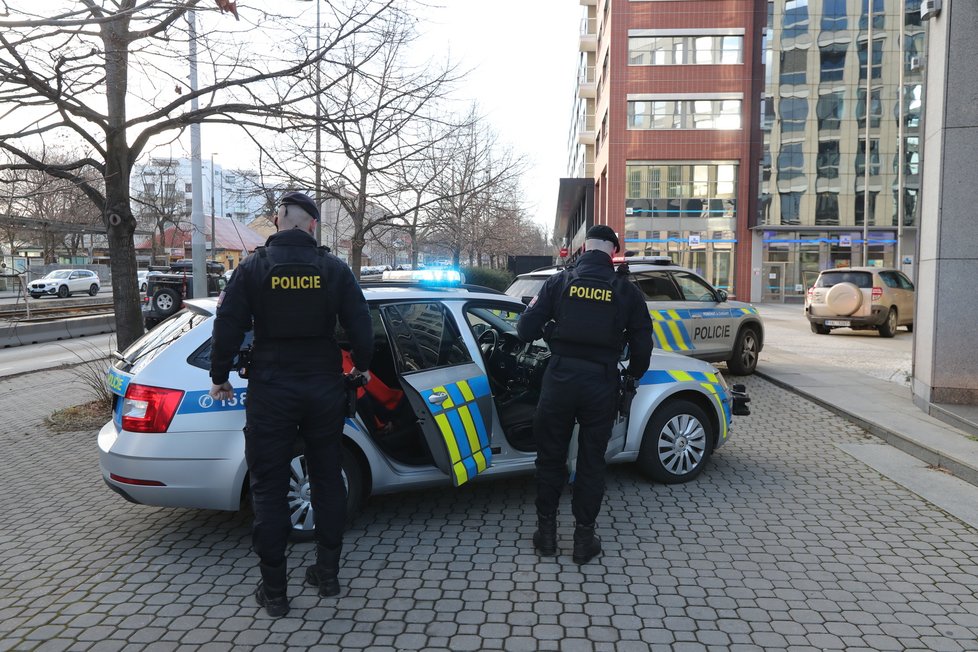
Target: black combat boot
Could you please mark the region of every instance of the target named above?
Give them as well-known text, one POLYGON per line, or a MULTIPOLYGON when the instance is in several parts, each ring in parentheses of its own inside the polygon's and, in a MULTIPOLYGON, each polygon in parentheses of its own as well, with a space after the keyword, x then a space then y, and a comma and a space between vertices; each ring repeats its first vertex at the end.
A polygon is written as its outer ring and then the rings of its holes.
POLYGON ((533 542, 535 548, 541 556, 555 556, 557 551, 556 542, 556 514, 541 514, 538 514, 538 527, 533 536, 533 542))
POLYGON ((329 597, 338 595, 340 591, 340 585, 338 580, 339 562, 342 546, 331 549, 317 543, 317 561, 314 565, 307 567, 305 577, 307 584, 318 588, 320 597, 329 597))
POLYGON ((270 617, 277 618, 285 616, 289 611, 289 603, 287 595, 287 566, 285 560, 278 565, 274 566, 262 563, 260 569, 262 578, 259 583, 255 595, 256 600, 259 606, 263 606, 270 617))
POLYGON ((585 564, 601 553, 600 539, 594 533, 594 524, 588 525, 583 525, 578 523, 575 527, 574 537, 573 558, 573 562, 577 564, 585 564))

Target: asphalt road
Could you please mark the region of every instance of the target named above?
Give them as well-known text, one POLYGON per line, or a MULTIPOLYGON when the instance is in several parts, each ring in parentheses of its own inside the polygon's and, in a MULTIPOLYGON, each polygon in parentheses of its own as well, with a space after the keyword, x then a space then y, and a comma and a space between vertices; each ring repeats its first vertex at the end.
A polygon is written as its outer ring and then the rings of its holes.
MULTIPOLYGON (((913 335, 901 327, 894 338, 883 338, 875 331, 854 331, 847 328, 835 329, 828 335, 817 335, 812 333, 801 304, 756 304, 763 318, 765 334, 765 348, 777 348, 827 364, 859 371, 873 377, 908 386, 912 375, 912 351, 913 335)), ((764 360, 763 349, 759 359, 764 360)))

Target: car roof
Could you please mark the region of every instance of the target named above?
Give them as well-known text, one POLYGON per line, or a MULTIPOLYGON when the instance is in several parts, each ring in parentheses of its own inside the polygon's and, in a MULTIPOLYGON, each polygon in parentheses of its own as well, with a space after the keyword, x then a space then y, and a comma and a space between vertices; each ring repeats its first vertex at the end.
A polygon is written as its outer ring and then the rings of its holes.
MULTIPOLYGON (((638 259, 631 258, 622 260, 614 260, 613 262, 616 266, 626 262, 631 272, 640 272, 656 270, 662 270, 694 272, 688 268, 673 264, 663 264, 659 262, 647 259, 638 259)), ((550 276, 567 268, 569 265, 551 265, 518 275, 516 278, 531 278, 537 276, 550 276)))
MULTIPOLYGON (((526 306, 516 298, 485 287, 470 285, 441 287, 437 286, 427 286, 416 283, 392 282, 365 282, 360 285, 368 302, 423 299, 448 300, 461 300, 476 299, 498 301, 512 304, 522 309, 526 306)), ((215 314, 217 307, 217 296, 198 299, 191 299, 184 302, 190 310, 196 313, 209 316, 215 314)))

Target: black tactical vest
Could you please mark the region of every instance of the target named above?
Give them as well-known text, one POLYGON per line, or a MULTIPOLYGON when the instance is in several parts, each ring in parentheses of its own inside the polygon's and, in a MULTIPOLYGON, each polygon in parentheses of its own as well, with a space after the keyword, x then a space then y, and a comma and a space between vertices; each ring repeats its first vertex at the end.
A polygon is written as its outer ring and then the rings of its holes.
POLYGON ((255 310, 255 333, 258 340, 333 337, 333 332, 331 298, 327 291, 328 270, 325 255, 325 248, 318 248, 316 258, 310 262, 285 261, 283 254, 295 247, 260 247, 256 249, 259 256, 259 298, 255 310))
POLYGON ((618 274, 611 279, 592 276, 583 276, 575 267, 566 273, 567 277, 556 310, 556 328, 552 336, 553 340, 563 343, 611 350, 617 353, 621 350, 623 337, 623 321, 620 314, 619 306, 624 297, 619 297, 618 274))

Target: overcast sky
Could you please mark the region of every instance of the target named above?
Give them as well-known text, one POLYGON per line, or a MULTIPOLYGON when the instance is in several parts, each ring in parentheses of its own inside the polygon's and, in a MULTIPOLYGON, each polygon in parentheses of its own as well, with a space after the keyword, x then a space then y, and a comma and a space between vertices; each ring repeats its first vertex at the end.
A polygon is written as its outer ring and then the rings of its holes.
MULTIPOLYGON (((419 58, 448 57, 470 73, 460 86, 457 98, 466 104, 475 100, 502 142, 509 144, 516 154, 524 154, 530 165, 523 183, 530 218, 549 229, 553 227, 559 179, 566 176, 567 145, 578 63, 578 43, 582 9, 577 0, 496 0, 492 2, 478 2, 474 0, 441 0, 441 6, 426 11, 418 28, 424 33, 419 42, 419 58)), ((235 152, 233 143, 241 140, 220 135, 220 130, 205 125, 202 131, 202 155, 206 160, 212 151, 218 154, 216 163, 227 169, 242 166, 242 156, 235 152)), ((189 152, 189 131, 184 137, 189 152)), ((311 18, 314 10, 303 8, 311 18)))

